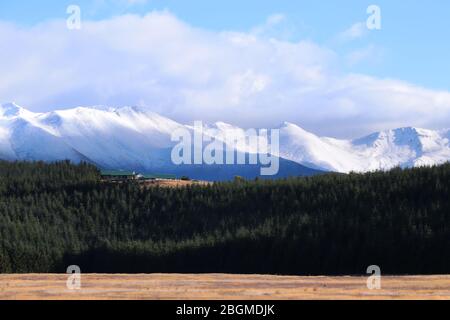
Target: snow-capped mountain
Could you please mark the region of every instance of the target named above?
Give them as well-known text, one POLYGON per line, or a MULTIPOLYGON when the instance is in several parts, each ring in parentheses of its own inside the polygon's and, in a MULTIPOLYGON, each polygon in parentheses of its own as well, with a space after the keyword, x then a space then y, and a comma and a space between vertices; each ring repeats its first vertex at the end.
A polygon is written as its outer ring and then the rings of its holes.
POLYGON ((8 159, 52 161, 66 159, 76 162, 83 161, 89 161, 97 164, 102 167, 114 168, 142 166, 143 164, 150 165, 168 160, 159 157, 159 150, 169 146, 171 132, 182 125, 151 112, 142 112, 135 108, 124 107, 120 109, 82 108, 46 113, 32 113, 12 103, 3 105, 0 109, 0 158, 8 159))
POLYGON ((280 129, 280 156, 284 158, 310 167, 328 171, 334 171, 347 173, 351 171, 362 172, 390 169, 397 166, 404 167, 413 167, 440 164, 450 161, 450 130, 444 130, 436 131, 410 127, 378 132, 365 137, 353 140, 341 140, 326 137, 322 138, 308 132, 293 124, 285 123, 280 129))
MULTIPOLYGON (((171 134, 179 128, 194 132, 194 127, 181 124, 149 111, 133 107, 114 108, 100 107, 83 107, 46 113, 33 113, 13 103, 0 105, 0 159, 11 161, 18 160, 35 161, 39 160, 51 162, 62 160, 70 160, 75 163, 86 161, 105 169, 130 170, 153 173, 171 173, 181 176, 186 175, 195 179, 214 180, 228 180, 238 175, 247 178, 253 178, 260 175, 260 165, 175 165, 171 158, 171 151, 176 142, 171 142, 171 134)), ((319 172, 286 159, 280 159, 280 171, 275 177, 283 177, 295 175, 311 175, 319 172)), ((205 127, 205 135, 212 134, 214 131, 205 127)))
MULTIPOLYGON (((237 175, 252 177, 257 175, 257 167, 245 166, 175 166, 171 160, 171 150, 175 143, 171 141, 171 134, 176 130, 182 128, 193 132, 196 127, 181 124, 149 111, 134 107, 113 108, 103 107, 83 107, 67 110, 44 113, 33 113, 13 103, 7 103, 0 106, 0 159, 9 160, 41 160, 45 161, 70 160, 74 162, 87 161, 95 164, 103 168, 168 172, 186 175, 196 178, 223 180, 237 175)), ((285 123, 279 128, 280 132, 280 148, 276 155, 281 161, 281 173, 276 177, 292 175, 307 175, 325 171, 349 172, 353 171, 362 172, 383 169, 388 169, 398 166, 407 167, 439 164, 450 160, 450 130, 437 131, 415 128, 405 128, 379 132, 356 140, 342 140, 317 136, 292 123, 285 123)), ((204 133, 218 140, 225 141, 225 135, 231 131, 239 138, 238 143, 232 147, 238 152, 251 154, 258 151, 246 144, 246 130, 221 122, 210 125, 205 125, 202 129, 204 133)))

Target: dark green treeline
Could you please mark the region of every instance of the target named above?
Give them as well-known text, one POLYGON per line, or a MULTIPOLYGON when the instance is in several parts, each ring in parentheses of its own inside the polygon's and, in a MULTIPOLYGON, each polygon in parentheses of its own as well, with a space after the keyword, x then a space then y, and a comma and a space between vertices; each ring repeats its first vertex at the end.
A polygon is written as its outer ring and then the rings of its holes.
POLYGON ((307 178, 295 178, 277 181, 240 181, 216 184, 206 187, 195 186, 179 189, 155 188, 144 190, 134 183, 118 185, 101 183, 98 170, 89 164, 74 165, 66 162, 52 164, 0 162, 0 273, 65 272, 67 265, 78 264, 84 272, 144 273, 157 272, 211 272, 315 275, 363 274, 369 265, 379 265, 384 274, 450 274, 450 165, 406 170, 396 169, 386 173, 352 174, 348 175, 332 174, 307 178))

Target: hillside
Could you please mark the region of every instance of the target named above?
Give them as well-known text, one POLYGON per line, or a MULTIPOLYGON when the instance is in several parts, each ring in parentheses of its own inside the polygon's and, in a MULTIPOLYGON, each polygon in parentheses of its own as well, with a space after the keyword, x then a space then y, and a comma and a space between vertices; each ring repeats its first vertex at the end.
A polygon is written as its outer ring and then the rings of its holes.
POLYGON ((53 164, 0 162, 0 272, 64 272, 67 265, 78 264, 84 272, 144 273, 153 272, 208 272, 310 275, 362 274, 369 265, 377 264, 387 274, 449 274, 450 268, 450 164, 435 167, 349 175, 330 174, 308 178, 297 178, 275 181, 246 181, 180 188, 142 188, 134 183, 115 185, 100 183, 98 169, 87 164, 73 165, 67 162, 53 164))

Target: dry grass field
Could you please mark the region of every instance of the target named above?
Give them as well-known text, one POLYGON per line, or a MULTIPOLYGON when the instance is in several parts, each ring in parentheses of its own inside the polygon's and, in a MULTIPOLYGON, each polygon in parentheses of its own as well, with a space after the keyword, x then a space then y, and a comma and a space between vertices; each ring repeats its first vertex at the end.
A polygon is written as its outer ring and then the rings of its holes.
POLYGON ((163 274, 141 275, 102 275, 90 274, 82 275, 82 289, 73 291, 68 290, 66 286, 67 275, 28 274, 30 275, 0 275, 0 299, 4 299, 83 300, 135 299, 166 300, 182 299, 193 300, 211 299, 216 300, 229 300, 242 299, 246 300, 283 299, 339 299, 450 299, 450 276, 428 276, 382 277, 382 290, 367 290, 366 277, 287 277, 248 275, 224 275, 220 274, 198 275, 173 275, 163 274))
POLYGON ((158 180, 142 182, 141 185, 144 188, 158 187, 173 188, 180 188, 194 185, 205 186, 206 186, 212 183, 204 181, 189 180, 187 181, 181 180, 174 180, 160 179, 158 180))

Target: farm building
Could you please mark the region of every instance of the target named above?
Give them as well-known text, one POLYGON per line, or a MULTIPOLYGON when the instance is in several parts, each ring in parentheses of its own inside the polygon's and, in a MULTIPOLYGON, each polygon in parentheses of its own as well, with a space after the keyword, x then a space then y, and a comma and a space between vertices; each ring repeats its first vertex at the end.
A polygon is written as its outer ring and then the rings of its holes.
POLYGON ((175 180, 178 178, 174 175, 168 174, 140 174, 135 172, 125 171, 101 171, 101 176, 103 180, 111 181, 115 182, 126 181, 132 181, 136 180, 140 181, 157 180, 175 180))

